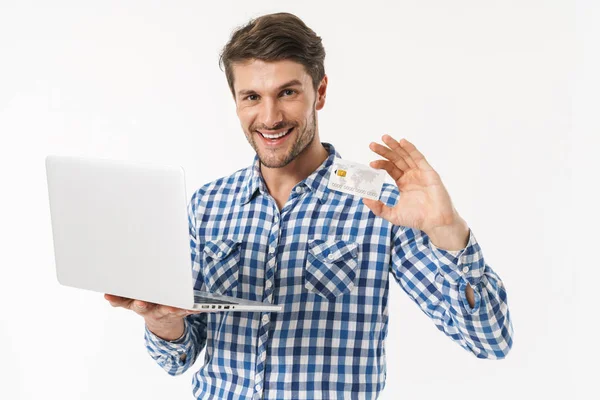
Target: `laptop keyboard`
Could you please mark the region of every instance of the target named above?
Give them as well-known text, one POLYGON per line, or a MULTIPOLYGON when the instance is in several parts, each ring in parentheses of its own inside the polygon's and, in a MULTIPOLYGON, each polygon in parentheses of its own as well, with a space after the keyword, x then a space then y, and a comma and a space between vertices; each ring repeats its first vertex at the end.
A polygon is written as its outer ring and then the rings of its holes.
POLYGON ((203 297, 198 295, 194 295, 194 302, 197 304, 236 304, 238 303, 221 300, 218 300, 213 298, 207 297, 203 297))

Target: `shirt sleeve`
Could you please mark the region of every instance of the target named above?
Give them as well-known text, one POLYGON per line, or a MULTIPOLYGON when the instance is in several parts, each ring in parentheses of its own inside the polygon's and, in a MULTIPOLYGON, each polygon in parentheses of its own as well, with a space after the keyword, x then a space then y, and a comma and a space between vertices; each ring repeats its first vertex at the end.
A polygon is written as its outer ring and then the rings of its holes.
MULTIPOLYGON (((167 341, 160 338, 155 335, 146 327, 145 332, 145 340, 146 348, 151 356, 157 363, 160 366, 171 375, 178 375, 183 373, 194 364, 194 362, 205 345, 206 339, 207 313, 188 315, 184 320, 184 335, 175 341, 167 341)), ((190 245, 192 265, 192 273, 194 280, 201 278, 200 273, 200 256, 201 252, 198 237, 198 232, 196 222, 197 200, 200 192, 196 192, 192 198, 188 206, 188 214, 190 245)))
POLYGON ((186 316, 184 323, 185 328, 183 336, 175 341, 166 341, 154 335, 146 326, 145 331, 145 337, 146 347, 150 355, 165 371, 171 375, 178 375, 183 373, 193 365, 197 357, 203 348, 206 341, 206 325, 207 315, 204 313, 186 316))
POLYGON ((436 247, 422 231, 405 227, 394 227, 391 270, 396 280, 413 301, 432 319, 437 328, 478 358, 497 359, 505 358, 512 346, 513 329, 508 308, 506 291, 500 277, 486 264, 480 247, 470 229, 468 243, 464 249, 456 251, 448 251, 436 247), (468 283, 472 287, 475 300, 473 308, 469 305, 465 292, 468 283))

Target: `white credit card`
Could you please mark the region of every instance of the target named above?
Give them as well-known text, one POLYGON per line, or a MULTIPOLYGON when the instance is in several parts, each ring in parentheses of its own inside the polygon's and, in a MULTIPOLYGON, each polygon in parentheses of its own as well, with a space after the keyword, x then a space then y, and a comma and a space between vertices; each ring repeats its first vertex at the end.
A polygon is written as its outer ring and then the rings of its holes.
POLYGON ((366 165, 342 159, 336 157, 330 171, 330 176, 328 184, 329 189, 357 196, 375 200, 379 200, 386 174, 385 170, 378 170, 366 165))

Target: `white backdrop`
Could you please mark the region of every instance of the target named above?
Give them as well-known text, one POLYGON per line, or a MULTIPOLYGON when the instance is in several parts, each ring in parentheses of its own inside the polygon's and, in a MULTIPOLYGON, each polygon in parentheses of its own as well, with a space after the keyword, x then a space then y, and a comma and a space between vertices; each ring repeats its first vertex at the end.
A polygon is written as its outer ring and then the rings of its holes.
MULTIPOLYGON (((319 115, 321 140, 333 143, 345 158, 365 163, 376 158, 367 145, 385 133, 414 141, 441 175, 458 210, 474 230, 488 262, 505 282, 515 330, 514 347, 506 360, 478 360, 445 337, 395 284, 391 289, 387 384, 381 399, 573 398, 573 391, 596 375, 586 366, 593 330, 576 330, 576 312, 585 319, 591 308, 574 295, 592 276, 575 269, 598 263, 592 248, 582 251, 574 237, 593 238, 592 224, 572 225, 585 203, 573 200, 574 168, 585 164, 575 151, 592 156, 594 148, 573 139, 573 105, 575 82, 584 100, 579 103, 583 112, 596 110, 585 100, 597 98, 584 79, 596 74, 590 64, 590 37, 599 36, 589 5, 567 1, 370 1, 366 3, 294 1, 231 2, 169 1, 71 1, 36 2, 0 0, 0 399, 191 399, 191 375, 199 364, 182 376, 170 378, 145 354, 142 319, 130 313, 112 309, 99 294, 61 287, 56 283, 44 162, 46 154, 82 155, 182 165, 186 169, 189 194, 202 184, 248 165, 254 156, 241 131, 223 72, 218 67, 218 53, 235 27, 260 14, 279 11, 294 12, 323 38, 329 82, 327 103, 319 115), (576 21, 586 26, 576 33, 576 21)), ((586 165, 576 179, 589 183, 595 172, 586 165)), ((586 119, 582 117, 580 127, 587 130, 586 119)))

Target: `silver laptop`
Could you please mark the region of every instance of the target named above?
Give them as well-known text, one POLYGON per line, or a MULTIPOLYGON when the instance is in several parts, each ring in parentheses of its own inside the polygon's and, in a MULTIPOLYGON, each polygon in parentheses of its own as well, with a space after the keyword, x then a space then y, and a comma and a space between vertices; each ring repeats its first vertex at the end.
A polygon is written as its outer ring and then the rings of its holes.
POLYGON ((194 290, 189 242, 189 235, 184 170, 180 167, 149 165, 120 161, 58 156, 47 156, 46 167, 57 277, 62 285, 187 309, 204 309, 230 311, 280 311, 282 306, 194 290))

